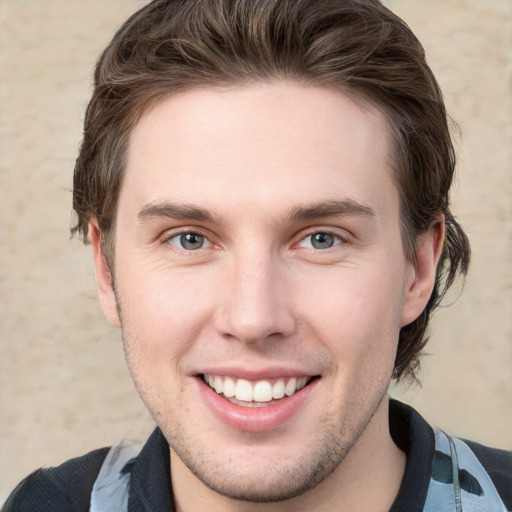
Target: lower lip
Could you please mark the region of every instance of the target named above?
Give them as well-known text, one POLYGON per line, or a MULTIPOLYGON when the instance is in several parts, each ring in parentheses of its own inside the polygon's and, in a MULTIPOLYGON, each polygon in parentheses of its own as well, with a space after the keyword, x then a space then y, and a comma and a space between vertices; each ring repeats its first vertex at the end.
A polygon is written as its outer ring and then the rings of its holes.
POLYGON ((239 431, 256 432, 263 432, 272 430, 282 426, 286 423, 301 409, 305 402, 310 396, 320 379, 315 379, 301 390, 297 392, 293 395, 279 400, 272 405, 261 407, 245 407, 233 404, 217 393, 204 383, 203 378, 198 378, 199 389, 202 396, 209 407, 217 417, 219 419, 228 426, 239 431))

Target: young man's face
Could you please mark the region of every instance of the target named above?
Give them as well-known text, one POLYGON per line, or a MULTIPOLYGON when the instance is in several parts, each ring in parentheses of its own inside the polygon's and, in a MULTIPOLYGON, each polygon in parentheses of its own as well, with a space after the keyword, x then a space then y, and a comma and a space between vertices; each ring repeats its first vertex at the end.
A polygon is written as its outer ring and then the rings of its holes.
MULTIPOLYGON (((171 96, 143 115, 131 136, 125 177, 120 194, 115 237, 115 285, 128 363, 139 393, 171 445, 173 471, 191 471, 209 486, 222 494, 247 500, 271 500, 293 496, 327 478, 354 447, 368 448, 378 432, 387 431, 387 394, 401 326, 413 320, 423 309, 431 282, 421 288, 425 274, 405 259, 401 241, 398 192, 393 182, 391 150, 386 122, 377 110, 357 104, 339 91, 291 84, 263 84, 229 89, 197 89, 171 96)), ((93 227, 93 239, 103 308, 114 325, 120 321, 93 227)))

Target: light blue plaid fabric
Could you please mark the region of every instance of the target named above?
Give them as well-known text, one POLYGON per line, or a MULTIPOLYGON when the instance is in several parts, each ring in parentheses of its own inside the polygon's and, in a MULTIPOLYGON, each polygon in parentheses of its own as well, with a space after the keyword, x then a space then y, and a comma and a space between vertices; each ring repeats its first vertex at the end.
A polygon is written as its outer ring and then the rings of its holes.
POLYGON ((459 439, 451 437, 441 431, 436 431, 435 438, 435 451, 432 475, 424 508, 424 512, 508 512, 499 495, 490 477, 468 445, 459 439))
POLYGON ((128 504, 131 464, 135 459, 142 447, 124 441, 110 449, 104 461, 94 485, 91 495, 90 512, 128 512, 128 504))

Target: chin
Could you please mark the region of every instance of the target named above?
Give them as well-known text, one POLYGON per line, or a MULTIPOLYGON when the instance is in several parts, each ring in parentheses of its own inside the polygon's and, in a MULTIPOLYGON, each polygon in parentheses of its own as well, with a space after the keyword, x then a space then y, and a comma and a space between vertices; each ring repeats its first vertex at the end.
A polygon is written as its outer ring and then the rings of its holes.
POLYGON ((308 466, 306 462, 300 462, 295 465, 272 464, 272 468, 260 468, 256 467, 240 469, 241 468, 231 469, 225 475, 218 471, 209 471, 203 466, 198 467, 193 466, 189 468, 198 479, 206 486, 215 492, 226 497, 234 500, 258 503, 285 501, 301 495, 314 488, 324 480, 338 465, 337 461, 321 459, 315 466, 308 466))
POLYGON ((280 446, 279 454, 260 446, 256 443, 231 453, 227 450, 217 453, 201 443, 183 442, 183 438, 175 435, 170 439, 171 459, 177 456, 193 475, 207 487, 219 494, 234 500, 259 503, 285 501, 301 495, 313 489, 330 476, 342 462, 367 425, 358 425, 358 429, 341 428, 331 415, 326 414, 320 423, 322 427, 307 445, 290 446, 285 454, 280 446), (194 445, 194 450, 189 449, 194 445))

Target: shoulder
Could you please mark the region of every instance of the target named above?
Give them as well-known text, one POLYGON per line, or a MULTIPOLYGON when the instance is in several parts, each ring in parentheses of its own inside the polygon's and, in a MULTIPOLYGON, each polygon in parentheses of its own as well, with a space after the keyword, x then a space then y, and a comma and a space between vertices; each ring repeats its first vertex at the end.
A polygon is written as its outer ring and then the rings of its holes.
POLYGON ((89 511, 90 496, 94 483, 109 449, 103 448, 89 453, 83 456, 69 460, 59 466, 37 470, 22 481, 13 491, 2 509, 2 512, 84 512, 89 511))
POLYGON ((472 441, 462 440, 468 445, 490 477, 508 509, 512 511, 512 451, 509 451, 488 447, 472 441))
POLYGON ((488 447, 474 442, 449 436, 440 430, 434 430, 417 411, 405 404, 391 400, 390 405, 390 431, 395 442, 407 455, 406 471, 392 511, 428 511, 455 510, 445 503, 455 503, 456 496, 460 496, 465 510, 483 510, 490 512, 512 510, 512 452, 488 447))

